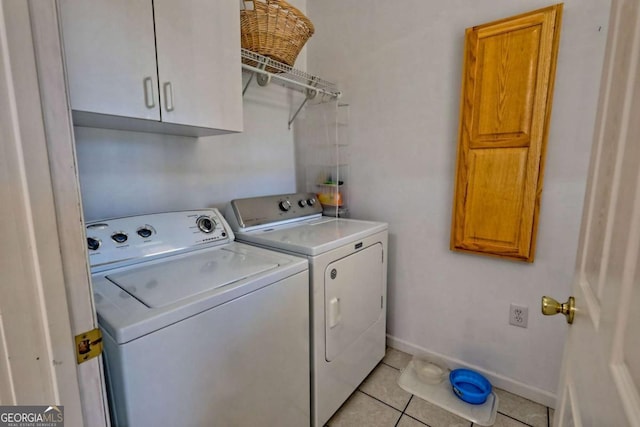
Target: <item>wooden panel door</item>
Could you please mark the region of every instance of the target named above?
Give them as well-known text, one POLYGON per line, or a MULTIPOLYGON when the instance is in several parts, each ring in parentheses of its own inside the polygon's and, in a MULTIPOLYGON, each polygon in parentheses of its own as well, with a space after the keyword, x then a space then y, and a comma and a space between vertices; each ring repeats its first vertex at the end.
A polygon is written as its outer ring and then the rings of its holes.
POLYGON ((156 33, 158 72, 162 104, 162 122, 233 131, 242 131, 242 91, 240 49, 240 21, 238 3, 226 1, 194 0, 176 2, 172 0, 154 0, 154 9, 156 33))
POLYGON ((451 249, 533 262, 539 206, 542 184, 545 148, 550 114, 562 9, 562 4, 467 29, 466 33, 455 193, 452 220, 451 249))
POLYGON ((150 0, 62 0, 60 6, 68 82, 72 110, 160 121, 152 3, 150 0))

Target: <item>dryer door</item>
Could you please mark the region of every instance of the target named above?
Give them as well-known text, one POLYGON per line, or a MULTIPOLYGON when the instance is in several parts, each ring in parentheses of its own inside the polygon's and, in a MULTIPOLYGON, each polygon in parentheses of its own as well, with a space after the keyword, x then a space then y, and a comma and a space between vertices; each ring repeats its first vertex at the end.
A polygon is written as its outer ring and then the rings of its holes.
POLYGON ((382 244, 377 243, 351 255, 333 262, 326 268, 324 277, 325 289, 325 312, 326 360, 330 362, 346 349, 382 315, 383 282, 383 253, 382 244))

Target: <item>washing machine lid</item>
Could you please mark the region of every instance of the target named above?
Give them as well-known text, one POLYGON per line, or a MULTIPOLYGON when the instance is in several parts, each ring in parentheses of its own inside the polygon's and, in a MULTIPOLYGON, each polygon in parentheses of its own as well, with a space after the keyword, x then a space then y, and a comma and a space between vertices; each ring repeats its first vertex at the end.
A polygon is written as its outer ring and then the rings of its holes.
POLYGON ((238 240, 309 256, 314 256, 360 240, 378 232, 385 231, 388 227, 386 223, 339 218, 322 217, 317 219, 303 221, 296 223, 278 225, 273 227, 266 227, 246 232, 241 231, 236 232, 236 239, 238 240))
POLYGON ((159 264, 139 268, 135 270, 106 276, 108 280, 112 282, 148 307, 153 308, 162 307, 232 283, 277 268, 279 264, 270 259, 261 257, 256 254, 244 253, 224 248, 216 251, 195 254, 186 258, 170 260, 159 264))
POLYGON ((118 344, 123 344, 243 296, 299 274, 308 275, 308 261, 303 258, 236 242, 232 242, 222 248, 210 248, 114 269, 92 275, 94 300, 100 328, 118 344))

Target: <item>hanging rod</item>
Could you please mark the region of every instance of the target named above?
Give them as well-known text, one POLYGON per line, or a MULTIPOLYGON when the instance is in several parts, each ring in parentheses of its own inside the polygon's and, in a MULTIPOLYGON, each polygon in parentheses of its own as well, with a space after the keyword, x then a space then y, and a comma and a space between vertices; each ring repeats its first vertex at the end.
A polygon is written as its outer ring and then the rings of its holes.
POLYGON ((319 94, 337 99, 341 97, 342 93, 338 91, 336 85, 321 78, 310 74, 246 49, 241 48, 241 56, 243 60, 242 68, 252 73, 243 89, 243 96, 255 75, 257 82, 260 86, 265 86, 275 79, 280 83, 287 87, 303 92, 305 95, 305 99, 290 119, 288 123, 289 128, 308 100, 313 99, 319 94))

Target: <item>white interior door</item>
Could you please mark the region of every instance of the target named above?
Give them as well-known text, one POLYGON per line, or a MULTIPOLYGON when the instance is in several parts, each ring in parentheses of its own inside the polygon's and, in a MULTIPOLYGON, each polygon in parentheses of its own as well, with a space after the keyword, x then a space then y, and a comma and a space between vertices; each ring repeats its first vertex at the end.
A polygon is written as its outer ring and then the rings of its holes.
POLYGON ((54 0, 0 1, 0 166, 0 236, 0 341, 0 405, 27 404, 64 404, 65 425, 109 426, 101 359, 97 358, 76 365, 73 336, 97 327, 86 257, 86 249, 70 112, 65 85, 57 6, 54 0))
POLYGON ((636 0, 613 0, 608 42, 600 96, 600 102, 590 169, 576 270, 572 291, 576 301, 576 313, 573 325, 569 328, 568 341, 564 358, 555 419, 556 426, 640 426, 640 303, 640 18, 640 2, 636 0))
MULTIPOLYGON (((70 118, 64 90, 61 51, 53 47, 59 42, 55 2, 38 0, 34 2, 0 1, 0 134, 0 219, 0 328, 0 405, 64 405, 65 425, 105 425, 104 416, 101 423, 90 424, 90 418, 83 417, 82 394, 79 386, 83 373, 76 365, 73 336, 65 284, 73 277, 67 276, 62 257, 63 247, 56 209, 54 195, 47 143, 52 139, 63 145, 70 142, 47 132, 46 123, 61 109, 63 120, 56 122, 70 128, 70 118), (63 94, 51 100, 52 90, 56 81, 63 94), (50 110, 42 107, 49 101, 55 106, 50 110), (58 62, 47 62, 52 55, 58 62)), ((78 207, 72 204, 61 209, 67 214, 78 207)), ((101 400, 90 408, 92 413, 99 411, 101 400)), ((96 369, 93 377, 100 377, 100 371, 96 369)), ((75 229, 79 228, 76 215, 75 229)))

